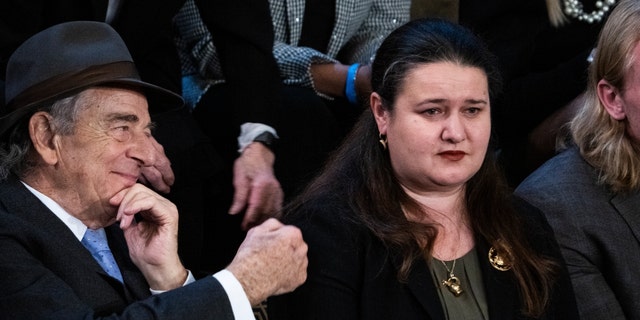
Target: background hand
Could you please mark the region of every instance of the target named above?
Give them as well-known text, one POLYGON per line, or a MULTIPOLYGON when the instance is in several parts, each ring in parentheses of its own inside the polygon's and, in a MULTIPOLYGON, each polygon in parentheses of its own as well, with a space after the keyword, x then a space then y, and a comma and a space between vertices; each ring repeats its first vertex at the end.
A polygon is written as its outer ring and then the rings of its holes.
POLYGON ((271 217, 277 217, 282 207, 284 195, 280 184, 274 175, 273 166, 275 160, 275 156, 272 151, 257 141, 249 145, 235 162, 234 167, 233 185, 235 189, 233 202, 229 212, 231 214, 237 214, 246 208, 245 214, 242 223, 243 230, 247 230, 252 227, 271 217))
POLYGON ((151 140, 156 151, 155 162, 152 166, 142 167, 141 175, 139 178, 139 182, 150 186, 154 189, 165 194, 170 192, 170 188, 175 181, 175 177, 171 167, 170 161, 165 154, 163 146, 156 141, 154 137, 151 140))

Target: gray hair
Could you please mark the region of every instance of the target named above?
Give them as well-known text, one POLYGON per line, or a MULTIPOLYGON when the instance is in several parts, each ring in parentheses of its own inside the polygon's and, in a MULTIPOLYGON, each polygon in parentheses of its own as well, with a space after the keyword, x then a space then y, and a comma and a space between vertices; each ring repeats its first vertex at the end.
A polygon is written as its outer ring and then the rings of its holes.
POLYGON ((50 105, 40 107, 28 116, 26 116, 7 132, 5 136, 0 143, 0 181, 6 180, 11 173, 21 178, 27 175, 38 164, 33 161, 34 150, 28 127, 29 120, 34 113, 41 111, 48 112, 51 116, 51 130, 60 135, 68 135, 73 134, 78 117, 78 115, 96 96, 89 94, 87 89, 72 96, 61 99, 56 101, 50 105))

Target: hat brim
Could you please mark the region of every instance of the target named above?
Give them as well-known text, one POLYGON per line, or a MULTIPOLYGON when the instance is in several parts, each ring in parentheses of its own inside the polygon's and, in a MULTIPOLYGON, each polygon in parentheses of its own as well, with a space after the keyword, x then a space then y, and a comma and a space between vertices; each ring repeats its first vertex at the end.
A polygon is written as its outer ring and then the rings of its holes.
MULTIPOLYGON (((92 87, 118 87, 127 88, 140 91, 145 94, 149 103, 149 110, 150 114, 156 114, 166 111, 178 109, 184 105, 184 101, 181 96, 173 92, 158 86, 133 78, 122 78, 118 79, 98 79, 94 81, 85 82, 74 86, 68 86, 62 91, 55 95, 40 99, 33 100, 24 105, 18 106, 13 106, 14 111, 0 117, 0 138, 22 118, 33 112, 38 108, 75 94, 92 87)), ((12 107, 11 103, 5 107, 12 107)))

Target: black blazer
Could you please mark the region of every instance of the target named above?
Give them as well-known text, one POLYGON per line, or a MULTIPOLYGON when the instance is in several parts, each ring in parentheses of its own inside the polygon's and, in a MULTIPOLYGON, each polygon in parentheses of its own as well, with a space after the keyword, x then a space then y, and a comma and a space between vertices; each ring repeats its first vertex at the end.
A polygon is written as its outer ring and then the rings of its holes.
POLYGON ((12 177, 9 181, 0 182, 0 291, 0 319, 83 319, 105 317, 128 319, 196 319, 233 319, 232 311, 225 292, 215 278, 209 277, 179 289, 151 297, 148 284, 130 259, 123 234, 117 225, 106 228, 109 244, 120 268, 124 279, 124 285, 108 276, 87 250, 73 234, 71 230, 18 181, 12 177))
MULTIPOLYGON (((308 280, 292 293, 269 298, 268 305, 269 318, 273 320, 289 319, 294 320, 314 319, 353 320, 357 319, 378 320, 398 319, 407 320, 444 319, 444 314, 438 294, 426 262, 422 259, 416 262, 406 283, 399 282, 396 277, 400 258, 388 250, 373 234, 351 218, 353 214, 344 201, 345 194, 338 192, 336 196, 315 200, 307 204, 304 212, 291 221, 302 229, 303 236, 309 247, 308 280)), ((518 290, 512 273, 499 271, 491 266, 488 259, 489 247, 484 239, 476 239, 476 249, 482 273, 490 319, 526 319, 520 311, 521 307, 518 290)), ((577 319, 577 312, 573 293, 566 270, 563 268, 547 313, 542 319, 577 319)), ((536 249, 561 261, 559 250, 549 227, 538 212, 529 207, 522 207, 523 213, 533 214, 527 225, 532 243, 536 249)))

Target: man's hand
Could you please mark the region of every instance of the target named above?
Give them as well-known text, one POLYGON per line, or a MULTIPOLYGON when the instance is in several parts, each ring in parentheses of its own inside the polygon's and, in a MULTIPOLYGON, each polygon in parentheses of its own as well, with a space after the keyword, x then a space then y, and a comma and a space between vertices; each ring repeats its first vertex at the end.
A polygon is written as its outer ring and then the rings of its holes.
POLYGON ((118 206, 118 210, 116 219, 120 221, 120 227, 124 230, 124 234, 132 260, 144 275, 152 289, 159 290, 169 290, 182 286, 187 277, 188 272, 181 263, 178 254, 178 212, 176 206, 168 200, 141 184, 136 184, 132 187, 122 190, 109 200, 111 205, 118 206), (137 222, 135 218, 137 214, 139 218, 137 222))
POLYGON ((296 226, 284 225, 277 220, 272 218, 249 230, 245 239, 239 248, 236 255, 231 263, 226 269, 233 273, 242 285, 251 305, 256 305, 270 296, 291 292, 306 280, 308 263, 307 254, 308 246, 303 240, 301 231, 296 226))
POLYGON ((155 159, 156 159, 152 166, 143 167, 139 178, 139 182, 152 187, 159 192, 165 193, 165 194, 170 192, 170 188, 176 179, 172 170, 170 161, 165 155, 163 146, 158 143, 154 138, 151 139, 156 152, 155 159))
POLYGON ((230 214, 237 214, 246 208, 245 214, 241 225, 243 230, 247 230, 253 226, 258 224, 271 217, 276 217, 279 213, 282 207, 284 195, 280 185, 274 174, 273 167, 275 159, 273 152, 265 146, 258 142, 253 142, 246 148, 238 159, 234 162, 234 169, 233 184, 235 189, 233 202, 229 211, 230 214))

